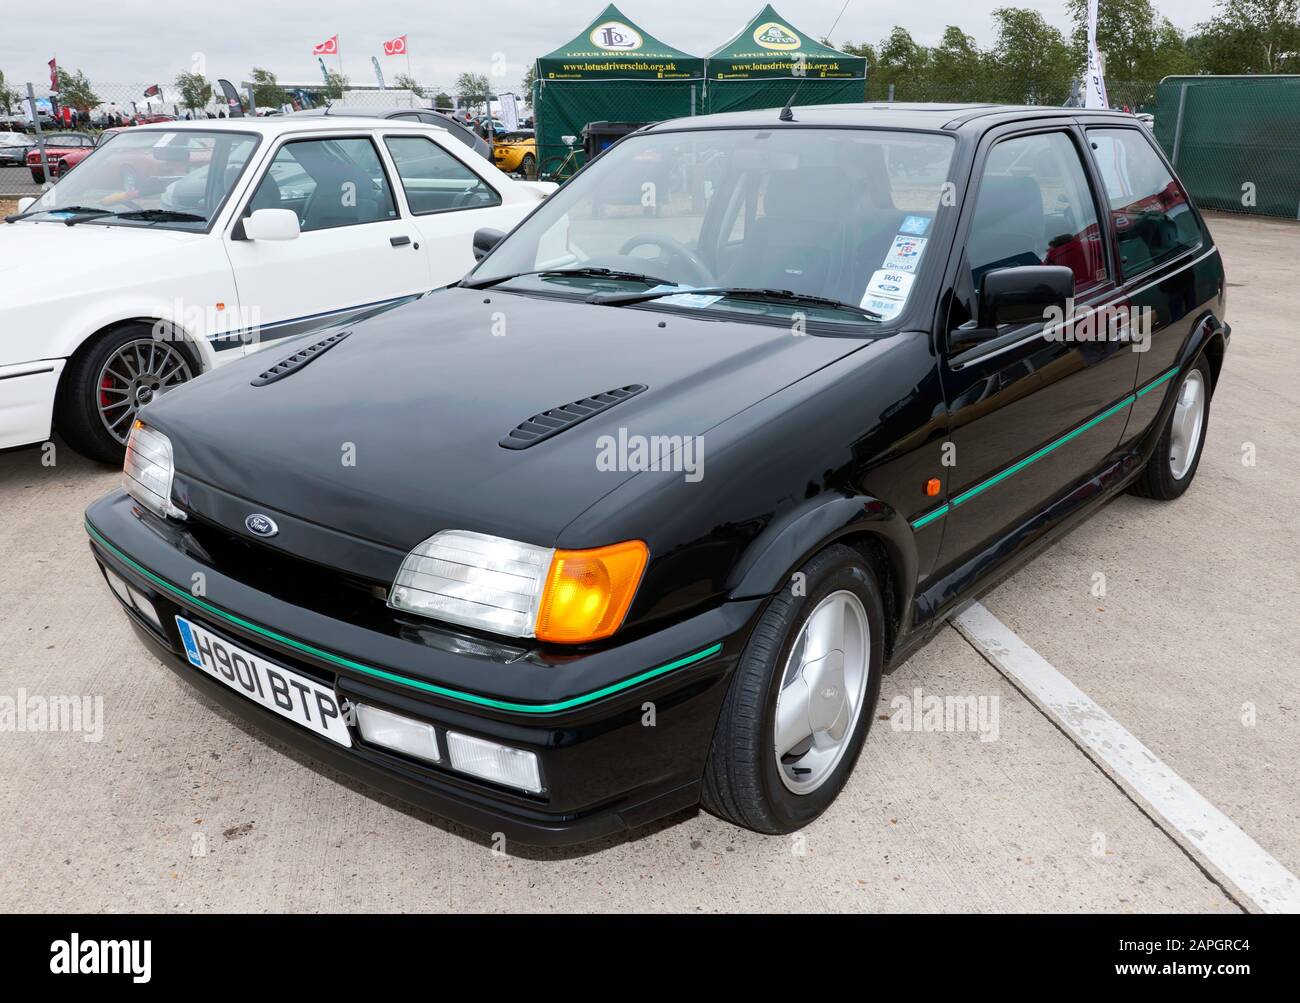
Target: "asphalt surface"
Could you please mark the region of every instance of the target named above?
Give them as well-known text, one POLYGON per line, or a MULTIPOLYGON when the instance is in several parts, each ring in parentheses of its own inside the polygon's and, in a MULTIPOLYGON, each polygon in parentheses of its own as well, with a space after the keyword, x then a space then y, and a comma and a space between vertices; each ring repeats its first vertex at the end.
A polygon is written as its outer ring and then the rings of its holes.
POLYGON ((5 166, 0 168, 0 198, 15 198, 38 195, 41 189, 41 184, 33 182, 30 171, 25 167, 13 167, 5 166))
MULTIPOLYGON (((1118 778, 1107 774, 952 628, 885 680, 874 727, 850 784, 830 811, 797 837, 759 837, 699 812, 571 851, 494 851, 485 837, 387 800, 276 745, 194 693, 140 648, 90 559, 80 516, 85 505, 118 481, 56 442, 53 466, 40 448, 0 455, 0 693, 102 696, 103 735, 0 732, 0 910, 478 910, 1143 911, 1239 912, 1251 904, 1162 824, 1118 778), (912 701, 921 694, 982 699, 990 714, 982 730, 905 729, 894 699, 912 701)), ((1210 223, 1227 261, 1234 338, 1214 403, 1197 483, 1173 505, 1123 496, 985 598, 984 605, 1289 869, 1300 872, 1300 717, 1296 559, 1300 558, 1296 372, 1300 364, 1292 309, 1300 225, 1216 215, 1210 223)))

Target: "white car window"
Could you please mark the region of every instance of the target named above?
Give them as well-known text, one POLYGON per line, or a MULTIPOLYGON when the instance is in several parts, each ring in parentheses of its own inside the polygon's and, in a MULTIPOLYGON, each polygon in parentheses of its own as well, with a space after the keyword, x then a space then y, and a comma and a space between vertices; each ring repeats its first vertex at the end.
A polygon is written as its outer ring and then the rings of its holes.
POLYGON ((418 136, 388 136, 385 142, 394 161, 412 213, 418 215, 499 205, 502 200, 494 189, 467 166, 429 139, 418 136))
POLYGON ((298 214, 302 232, 368 223, 398 218, 391 188, 374 144, 367 138, 300 140, 286 143, 278 152, 267 174, 261 181, 250 205, 250 209, 287 208, 298 214))

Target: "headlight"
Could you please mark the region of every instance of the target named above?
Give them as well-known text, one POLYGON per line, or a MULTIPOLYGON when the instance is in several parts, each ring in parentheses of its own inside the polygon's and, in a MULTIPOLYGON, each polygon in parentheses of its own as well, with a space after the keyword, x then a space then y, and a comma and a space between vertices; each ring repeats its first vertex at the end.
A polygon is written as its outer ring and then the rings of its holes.
POLYGON ((631 541, 592 550, 574 551, 543 548, 472 532, 451 530, 440 532, 416 547, 404 560, 395 579, 388 603, 393 608, 513 637, 534 637, 545 641, 574 644, 608 637, 621 626, 637 589, 648 558, 648 549, 642 541, 631 541))
POLYGON ((186 519, 185 514, 171 503, 171 492, 174 475, 174 463, 171 443, 166 435, 135 420, 127 444, 122 480, 123 488, 145 508, 159 516, 186 519))

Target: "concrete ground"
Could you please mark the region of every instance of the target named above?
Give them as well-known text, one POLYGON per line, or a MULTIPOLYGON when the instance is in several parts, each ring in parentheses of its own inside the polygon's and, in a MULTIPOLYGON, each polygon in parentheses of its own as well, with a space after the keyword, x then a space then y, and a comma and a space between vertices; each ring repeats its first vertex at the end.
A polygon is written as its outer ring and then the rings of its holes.
MULTIPOLYGON (((141 649, 92 564, 80 518, 84 505, 118 481, 56 442, 53 466, 39 448, 0 455, 0 694, 102 694, 105 723, 101 742, 75 734, 0 733, 0 910, 543 910, 622 911, 664 910, 1237 912, 1250 904, 1193 856, 952 628, 885 680, 875 725, 847 790, 821 819, 797 837, 758 837, 699 812, 577 850, 494 853, 484 837, 374 795, 264 739, 178 681, 141 649), (920 689, 927 695, 974 697, 997 709, 995 731, 905 729, 891 708, 920 689)), ((1300 225, 1218 216, 1210 222, 1227 260, 1234 339, 1219 387, 1196 485, 1175 505, 1121 498, 985 598, 985 605, 1290 870, 1300 872, 1300 708, 1296 566, 1300 547, 1296 372, 1300 364, 1289 300, 1300 254, 1300 225), (1097 572, 1105 574, 1105 595, 1093 595, 1097 572)))

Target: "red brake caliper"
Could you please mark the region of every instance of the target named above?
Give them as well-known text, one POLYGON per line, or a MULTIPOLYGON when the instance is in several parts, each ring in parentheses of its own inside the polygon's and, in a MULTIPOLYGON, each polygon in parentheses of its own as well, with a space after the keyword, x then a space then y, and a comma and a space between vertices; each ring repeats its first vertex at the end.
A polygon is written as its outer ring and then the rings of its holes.
POLYGON ((100 384, 101 392, 99 396, 101 407, 107 407, 111 404, 108 394, 103 391, 113 388, 113 382, 111 376, 105 375, 102 379, 100 384))

